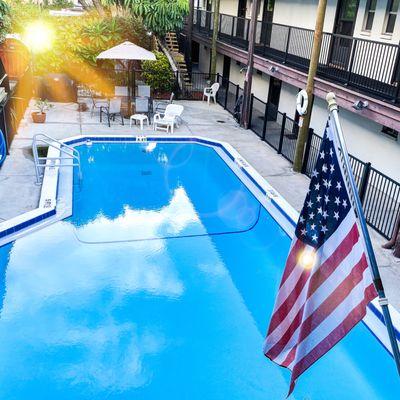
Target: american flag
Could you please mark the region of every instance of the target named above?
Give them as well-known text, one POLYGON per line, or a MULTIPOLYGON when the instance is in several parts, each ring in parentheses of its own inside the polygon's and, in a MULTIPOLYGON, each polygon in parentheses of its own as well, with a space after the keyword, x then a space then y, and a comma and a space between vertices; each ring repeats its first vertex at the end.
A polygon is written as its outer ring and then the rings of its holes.
POLYGON ((367 304, 377 296, 369 269, 363 241, 360 236, 356 222, 356 217, 350 201, 333 142, 333 131, 328 122, 303 208, 300 215, 286 264, 264 345, 264 354, 276 363, 292 371, 289 394, 293 391, 297 378, 347 334, 365 315, 367 304))

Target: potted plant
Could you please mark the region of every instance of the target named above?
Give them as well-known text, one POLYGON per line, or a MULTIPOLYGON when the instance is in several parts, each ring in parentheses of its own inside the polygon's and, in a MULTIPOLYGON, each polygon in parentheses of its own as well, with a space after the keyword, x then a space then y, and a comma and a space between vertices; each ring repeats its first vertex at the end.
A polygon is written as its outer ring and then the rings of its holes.
POLYGON ((35 108, 39 111, 32 112, 31 116, 34 123, 44 123, 46 119, 46 111, 50 109, 53 105, 49 103, 47 99, 37 99, 35 103, 35 108))

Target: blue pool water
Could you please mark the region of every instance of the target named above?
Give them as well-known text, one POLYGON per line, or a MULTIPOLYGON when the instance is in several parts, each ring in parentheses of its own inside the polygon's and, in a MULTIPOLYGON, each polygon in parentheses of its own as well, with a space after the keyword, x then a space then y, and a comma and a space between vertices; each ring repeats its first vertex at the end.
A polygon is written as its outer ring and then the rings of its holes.
MULTIPOLYGON (((0 399, 14 400, 39 399, 202 399, 284 399, 288 390, 289 374, 265 358, 262 352, 262 343, 291 240, 228 167, 213 149, 195 144, 141 144, 103 144, 77 147, 81 153, 84 180, 82 186, 74 185, 73 216, 0 248, 0 399)), ((345 339, 301 377, 292 399, 399 399, 400 383, 391 357, 363 324, 359 324, 345 339)))

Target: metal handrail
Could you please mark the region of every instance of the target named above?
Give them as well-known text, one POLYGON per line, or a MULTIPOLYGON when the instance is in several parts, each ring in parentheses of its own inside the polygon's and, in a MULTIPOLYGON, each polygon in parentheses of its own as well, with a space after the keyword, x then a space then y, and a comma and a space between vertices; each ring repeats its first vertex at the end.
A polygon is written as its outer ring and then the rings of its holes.
POLYGON ((60 161, 58 167, 78 167, 78 173, 79 181, 83 180, 82 179, 82 175, 80 159, 80 155, 77 149, 62 142, 43 133, 33 135, 32 150, 34 158, 36 177, 36 183, 39 185, 44 174, 45 173, 41 174, 40 169, 55 165, 56 161, 60 161), (55 148, 60 151, 60 153, 67 155, 67 157, 60 156, 58 157, 39 157, 38 150, 38 143, 41 143, 45 144, 49 147, 55 148), (61 161, 64 160, 72 160, 70 159, 76 160, 71 163, 67 164, 62 164, 61 161), (45 163, 41 163, 41 161, 45 161, 45 163))

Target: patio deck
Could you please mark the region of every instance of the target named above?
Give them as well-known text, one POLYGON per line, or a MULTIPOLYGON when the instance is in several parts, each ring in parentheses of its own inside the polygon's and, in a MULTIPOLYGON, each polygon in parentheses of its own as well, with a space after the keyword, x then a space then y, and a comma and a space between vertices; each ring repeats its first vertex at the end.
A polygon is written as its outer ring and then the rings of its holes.
MULTIPOLYGON (((110 129, 106 123, 100 124, 98 114, 90 117, 90 111, 78 112, 76 103, 55 103, 54 107, 48 112, 46 124, 32 124, 30 116, 32 109, 28 108, 12 144, 10 153, 0 171, 0 221, 6 220, 36 207, 39 201, 40 187, 35 184, 35 178, 33 160, 31 152, 31 139, 35 133, 44 133, 59 139, 81 134, 151 134, 155 134, 150 127, 140 131, 139 127, 129 127, 129 119, 123 127, 119 122, 112 123, 110 129)), ((177 103, 184 105, 183 124, 175 131, 175 135, 191 135, 202 136, 224 141, 232 145, 276 190, 282 194, 295 209, 300 210, 309 184, 309 179, 305 176, 293 172, 290 163, 264 142, 259 139, 252 131, 243 129, 238 126, 230 114, 218 105, 210 105, 197 101, 182 101, 177 103)), ((387 241, 374 231, 370 230, 382 276, 391 304, 400 311, 400 262, 393 257, 390 251, 383 250, 380 245, 387 241)))

